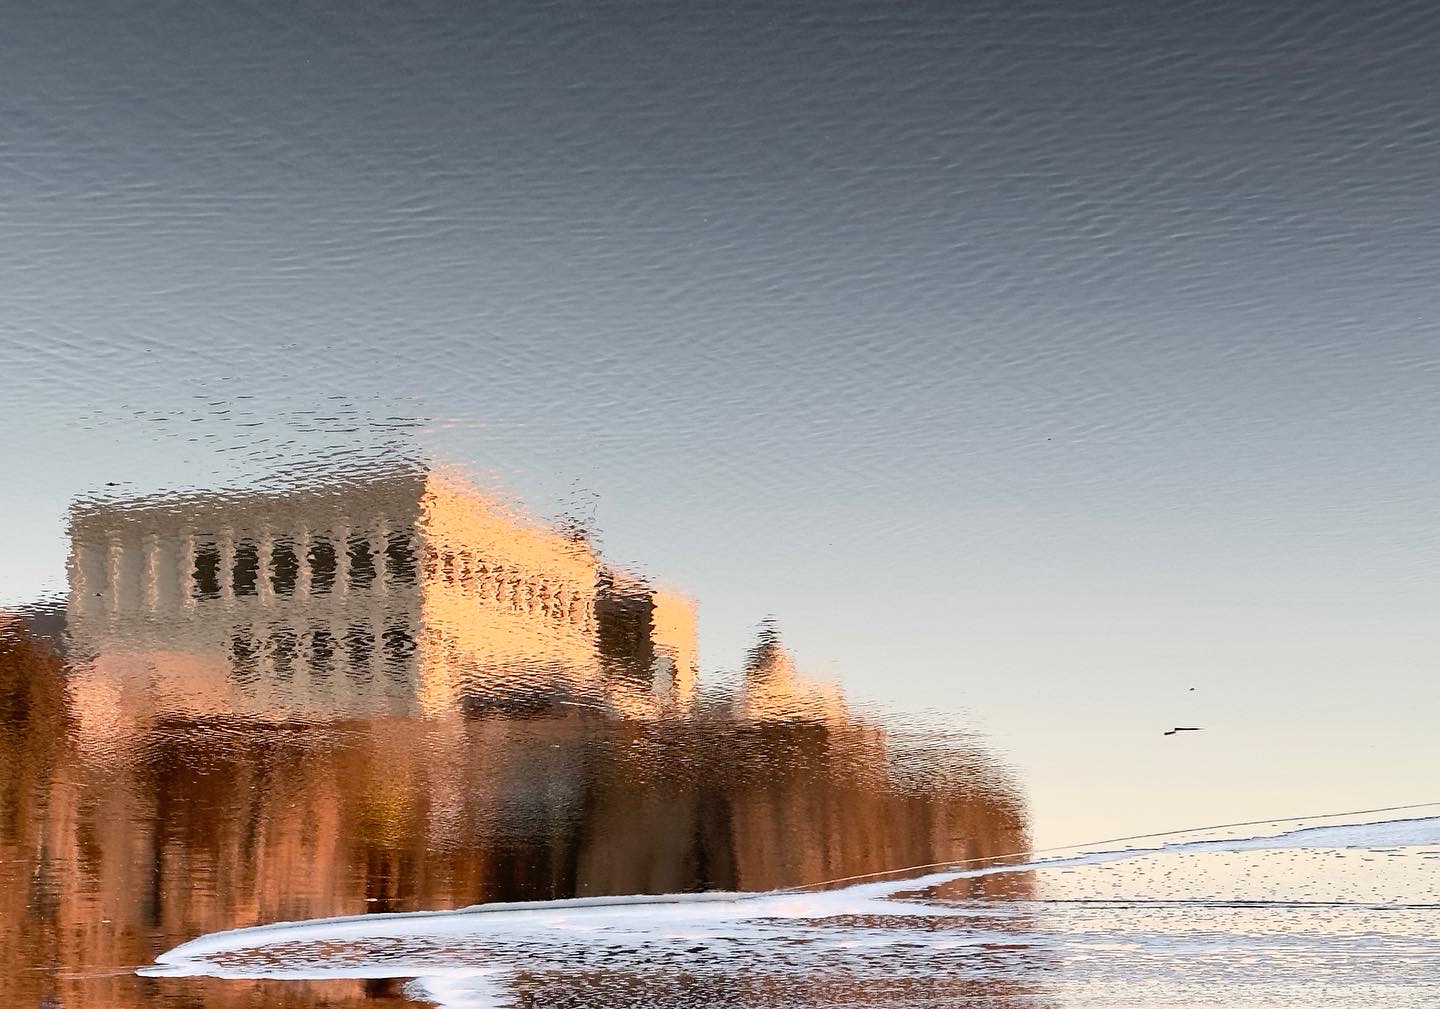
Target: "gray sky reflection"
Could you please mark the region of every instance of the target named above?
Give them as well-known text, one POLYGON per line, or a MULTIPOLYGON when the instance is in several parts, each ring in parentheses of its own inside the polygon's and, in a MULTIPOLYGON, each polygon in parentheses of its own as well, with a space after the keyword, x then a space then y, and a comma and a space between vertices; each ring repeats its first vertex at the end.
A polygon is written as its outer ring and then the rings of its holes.
POLYGON ((802 664, 893 710, 976 718, 1022 770, 1041 844, 1218 821, 1430 800, 1437 687, 1436 374, 1436 15, 1429 4, 1093 7, 1000 3, 909 7, 627 4, 376 7, 202 3, 175 9, 135 1, 105 8, 59 2, 11 13, 0 46, 3 199, 0 348, 6 367, 1 600, 20 604, 65 586, 65 508, 112 480, 134 494, 262 481, 320 459, 403 450, 468 467, 547 517, 590 508, 611 556, 673 574, 701 599, 706 667, 738 670, 759 614, 778 614, 802 664))

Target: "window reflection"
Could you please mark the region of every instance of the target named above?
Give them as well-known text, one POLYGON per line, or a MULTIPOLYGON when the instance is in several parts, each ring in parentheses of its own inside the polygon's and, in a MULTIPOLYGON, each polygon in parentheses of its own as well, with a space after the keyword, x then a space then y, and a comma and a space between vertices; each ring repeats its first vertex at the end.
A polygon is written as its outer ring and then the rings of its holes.
POLYGON ((218 598, 221 590, 220 579, 221 560, 218 545, 212 542, 205 542, 196 544, 195 553, 194 575, 195 597, 202 599, 211 599, 218 598))
POLYGON ((386 548, 387 571, 391 580, 400 585, 414 585, 416 580, 416 558, 413 544, 409 535, 405 532, 395 531, 389 535, 386 548))
POLYGON ((294 594, 299 574, 299 559, 293 542, 287 539, 279 539, 274 544, 271 555, 271 582, 273 591, 278 595, 287 596, 294 594))
POLYGON ((236 544, 232 578, 233 589, 236 596, 253 596, 257 594, 259 575, 259 551, 256 544, 250 540, 243 540, 236 544))
POLYGON ((331 592, 336 581, 337 565, 337 555, 334 543, 329 538, 317 537, 311 541, 308 556, 310 572, 310 592, 319 595, 331 592))
POLYGON ((370 587, 375 581, 377 574, 375 559, 368 538, 362 535, 352 535, 348 542, 348 556, 350 572, 350 588, 363 590, 370 587))

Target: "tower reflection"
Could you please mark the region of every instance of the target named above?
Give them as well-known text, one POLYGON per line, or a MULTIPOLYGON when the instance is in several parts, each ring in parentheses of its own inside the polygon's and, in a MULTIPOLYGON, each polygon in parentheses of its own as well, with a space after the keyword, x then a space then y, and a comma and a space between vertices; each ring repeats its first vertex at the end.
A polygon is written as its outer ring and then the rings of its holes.
MULTIPOLYGON (((198 933, 274 920, 585 895, 783 887, 911 865, 1004 855, 1027 847, 1025 809, 1008 777, 973 739, 919 740, 851 713, 839 691, 804 678, 772 625, 765 625, 734 689, 701 688, 694 601, 605 563, 586 536, 536 523, 457 480, 414 469, 277 493, 86 504, 73 509, 66 630, 57 648, 17 616, 0 633, 0 936, 8 963, 0 987, 6 1005, 342 1006, 401 998, 394 984, 356 981, 290 984, 135 979, 127 969, 198 933)), ((976 879, 974 897, 1027 885, 1023 877, 976 879)))

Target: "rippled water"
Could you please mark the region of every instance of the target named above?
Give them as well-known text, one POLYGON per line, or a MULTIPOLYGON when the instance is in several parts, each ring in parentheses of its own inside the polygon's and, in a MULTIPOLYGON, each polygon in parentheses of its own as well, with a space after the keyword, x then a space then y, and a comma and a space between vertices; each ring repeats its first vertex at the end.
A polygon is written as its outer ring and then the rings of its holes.
POLYGON ((1413 1004, 1438 981, 1440 816, 1289 827, 1276 835, 1232 829, 1026 860, 1034 845, 1024 783, 990 740, 958 724, 871 712, 799 669, 774 620, 762 622, 738 672, 701 674, 696 600, 608 561, 584 525, 540 523, 454 476, 411 466, 346 474, 332 483, 239 493, 80 500, 69 512, 68 596, 9 616, 0 643, 3 679, 5 941, 12 961, 1 982, 11 1003, 43 1005, 337 1005, 391 998, 456 1007, 678 999, 697 1004, 882 1002, 1026 1005, 1284 1003, 1322 991, 1369 999, 1383 963, 1387 1004, 1413 1004))
POLYGON ((55 2, 7 7, 0 36, 0 1006, 30 1009, 546 1005, 1413 1006, 1436 1004, 1440 676, 1437 440, 1440 19, 1432 3, 911 3, 397 3, 55 2))
MULTIPOLYGON (((799 673, 774 624, 762 624, 738 678, 699 677, 695 600, 608 563, 582 528, 539 525, 470 486, 425 470, 403 469, 326 485, 260 493, 81 502, 70 512, 70 590, 63 606, 24 612, 6 627, 7 889, 13 896, 16 996, 138 1004, 183 992, 132 976, 133 968, 194 933, 261 921, 591 895, 772 889, 907 866, 1017 853, 1028 847, 1026 810, 1012 774, 976 734, 894 728, 851 707, 839 689, 799 673)), ((206 995, 207 1004, 248 1004, 253 988, 206 995)))

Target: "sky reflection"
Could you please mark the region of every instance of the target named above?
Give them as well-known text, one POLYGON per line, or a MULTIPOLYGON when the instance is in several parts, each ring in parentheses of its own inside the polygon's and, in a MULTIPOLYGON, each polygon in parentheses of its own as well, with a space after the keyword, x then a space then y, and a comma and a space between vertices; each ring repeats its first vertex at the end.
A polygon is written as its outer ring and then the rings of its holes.
MULTIPOLYGON (((0 38, 0 850, 1 1001, 59 1007, 211 1004, 296 1009, 405 999, 395 978, 272 985, 129 977, 128 969, 196 933, 273 918, 623 890, 761 887, 901 864, 1340 810, 1388 810, 1436 800, 1440 537, 1436 537, 1440 222, 1434 166, 1440 162, 1440 16, 1433 1, 1102 4, 1023 0, 909 3, 638 0, 534 3, 55 0, 7 6, 0 38)), ((1354 898, 1337 935, 1392 935, 1393 969, 1337 943, 1299 954, 1328 911, 1196 912, 1183 963, 1136 943, 1133 962, 1158 964, 1154 986, 1126 976, 1088 904, 1073 959, 1109 966, 1067 992, 1057 980, 957 981, 944 998, 1006 1004, 1242 1003, 1257 961, 1201 933, 1276 923, 1296 957, 1271 1001, 1309 1005, 1304 966, 1346 1005, 1371 996, 1400 1006, 1431 978, 1409 961, 1429 856, 1354 848, 1332 857, 1250 852, 1074 870, 1069 888, 977 877, 969 897, 1053 904, 1127 894, 1142 933, 1160 901, 1354 898), (1211 989, 1164 988, 1182 968, 1211 989)), ((758 968, 728 982, 750 1002, 928 996, 851 979, 797 988, 758 968)), ((637 1000, 640 993, 601 971, 596 999, 637 1000)), ((562 977, 527 988, 542 1002, 575 1000, 562 977)), ((723 984, 676 989, 723 1002, 723 984)))

